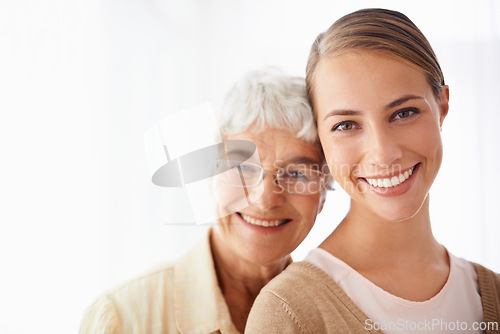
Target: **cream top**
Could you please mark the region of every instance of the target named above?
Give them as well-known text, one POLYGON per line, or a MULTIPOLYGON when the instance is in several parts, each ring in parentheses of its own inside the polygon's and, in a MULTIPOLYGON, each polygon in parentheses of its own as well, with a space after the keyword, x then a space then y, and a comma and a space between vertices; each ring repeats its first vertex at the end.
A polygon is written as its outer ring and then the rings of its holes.
POLYGON ((214 266, 210 244, 210 231, 190 251, 174 263, 162 266, 102 295, 88 308, 82 322, 79 334, 176 334, 180 333, 205 334, 239 334, 232 322, 229 310, 219 286, 214 266))

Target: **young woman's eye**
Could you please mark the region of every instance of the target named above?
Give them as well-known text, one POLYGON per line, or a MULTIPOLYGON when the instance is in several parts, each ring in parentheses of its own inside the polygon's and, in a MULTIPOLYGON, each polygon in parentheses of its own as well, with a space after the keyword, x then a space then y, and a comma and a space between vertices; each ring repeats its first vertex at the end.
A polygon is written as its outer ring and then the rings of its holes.
POLYGON ((354 129, 355 126, 353 122, 349 121, 343 121, 333 126, 332 131, 346 131, 354 129))
POLYGON ((407 118, 419 112, 418 111, 418 110, 411 108, 409 109, 405 109, 398 111, 395 114, 394 113, 392 118, 393 120, 398 119, 402 119, 407 118))

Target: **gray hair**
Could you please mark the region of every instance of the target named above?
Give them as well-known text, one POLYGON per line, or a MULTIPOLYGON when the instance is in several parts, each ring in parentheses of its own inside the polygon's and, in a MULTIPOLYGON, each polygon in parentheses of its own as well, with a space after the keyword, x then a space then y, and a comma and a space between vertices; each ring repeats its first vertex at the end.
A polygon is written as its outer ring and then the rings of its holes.
POLYGON ((262 132, 271 127, 290 131, 296 133, 297 137, 311 143, 318 142, 318 137, 313 114, 306 94, 304 78, 285 75, 273 67, 250 72, 232 87, 227 94, 218 116, 219 125, 222 137, 243 132, 253 125, 257 133, 262 132))

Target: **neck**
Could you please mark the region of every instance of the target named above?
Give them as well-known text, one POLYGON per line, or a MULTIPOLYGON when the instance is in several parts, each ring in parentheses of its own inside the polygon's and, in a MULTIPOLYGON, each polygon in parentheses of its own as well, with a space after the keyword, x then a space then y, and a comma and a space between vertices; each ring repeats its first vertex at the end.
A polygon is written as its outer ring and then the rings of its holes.
POLYGON ((356 269, 367 270, 394 265, 413 266, 418 263, 426 264, 434 259, 441 262, 444 249, 435 239, 430 226, 429 205, 429 198, 427 197, 419 211, 413 216, 403 221, 396 222, 388 221, 370 212, 366 212, 365 208, 359 208, 356 203, 352 201, 350 211, 337 228, 320 246, 352 266, 356 269), (356 248, 356 252, 351 251, 356 248))
POLYGON ((436 295, 443 287, 447 279, 450 267, 446 250, 433 237, 430 225, 429 210, 429 201, 427 197, 418 213, 412 217, 403 221, 394 222, 385 220, 373 213, 367 214, 365 208, 358 208, 355 203, 351 203, 351 209, 345 218, 337 228, 320 246, 343 261, 377 286, 392 294, 411 301, 425 301, 436 295))
POLYGON ((232 320, 238 330, 243 333, 247 318, 253 303, 260 291, 267 283, 284 269, 290 261, 289 255, 271 263, 262 264, 254 263, 242 258, 227 246, 216 229, 211 236, 211 244, 216 271, 219 284, 231 314, 232 320))

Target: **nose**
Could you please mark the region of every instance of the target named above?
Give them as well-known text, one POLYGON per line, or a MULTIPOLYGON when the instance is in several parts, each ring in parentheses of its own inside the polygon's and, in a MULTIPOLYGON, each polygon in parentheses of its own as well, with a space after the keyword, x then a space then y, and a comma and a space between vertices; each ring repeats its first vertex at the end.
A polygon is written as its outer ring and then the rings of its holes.
POLYGON ((377 128, 373 128, 365 138, 367 150, 366 154, 368 163, 379 168, 387 168, 393 166, 399 162, 403 154, 403 150, 401 146, 400 135, 385 127, 379 127, 377 128))
POLYGON ((284 201, 285 191, 276 184, 275 177, 272 173, 265 173, 263 180, 258 186, 258 192, 260 196, 252 201, 252 205, 262 210, 268 210, 283 205, 284 201))

